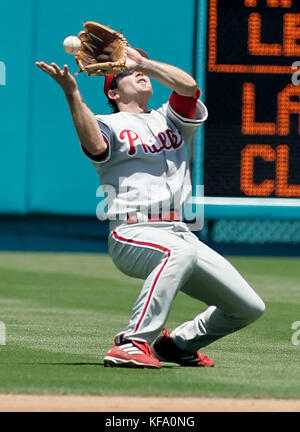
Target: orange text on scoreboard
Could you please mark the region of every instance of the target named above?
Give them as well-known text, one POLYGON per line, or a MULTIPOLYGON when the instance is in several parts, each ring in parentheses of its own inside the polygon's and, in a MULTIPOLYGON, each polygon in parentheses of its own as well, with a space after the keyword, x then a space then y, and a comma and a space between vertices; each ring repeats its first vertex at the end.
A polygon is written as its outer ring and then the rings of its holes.
POLYGON ((242 150, 241 157, 241 189, 245 194, 247 196, 269 196, 273 193, 279 197, 300 197, 300 185, 290 184, 288 182, 289 170, 289 146, 285 145, 278 145, 275 149, 267 144, 249 144, 242 150), (255 161, 258 157, 265 162, 275 164, 275 178, 271 179, 265 179, 259 184, 254 183, 254 171, 255 161))
POLYGON ((284 65, 265 64, 264 62, 253 64, 230 63, 226 64, 218 63, 218 42, 221 38, 221 34, 219 34, 218 15, 218 8, 221 4, 221 0, 210 0, 209 7, 208 66, 208 70, 214 72, 243 73, 262 73, 285 74, 291 72, 291 66, 289 57, 296 57, 300 56, 300 14, 293 11, 293 0, 244 0, 244 7, 249 10, 247 21, 247 53, 249 57, 257 56, 259 57, 272 58, 276 57, 280 58, 284 57, 287 59, 284 65), (281 42, 265 42, 263 37, 264 29, 264 21, 266 18, 263 13, 259 12, 251 11, 251 9, 261 5, 278 10, 274 8, 281 8, 285 13, 282 14, 282 29, 281 42))

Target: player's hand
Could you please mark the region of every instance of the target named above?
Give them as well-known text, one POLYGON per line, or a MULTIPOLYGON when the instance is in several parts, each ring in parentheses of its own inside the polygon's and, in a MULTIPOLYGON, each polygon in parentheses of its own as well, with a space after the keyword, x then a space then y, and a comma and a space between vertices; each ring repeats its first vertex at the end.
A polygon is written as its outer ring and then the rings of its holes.
POLYGON ((130 47, 127 47, 127 57, 126 62, 125 64, 128 69, 134 71, 140 68, 145 60, 145 57, 144 57, 136 50, 130 47))
POLYGON ((54 62, 50 65, 44 62, 36 62, 35 64, 41 69, 53 78, 62 88, 66 95, 71 94, 78 89, 77 83, 74 77, 69 71, 68 65, 64 65, 64 70, 60 69, 58 65, 54 63, 54 62))

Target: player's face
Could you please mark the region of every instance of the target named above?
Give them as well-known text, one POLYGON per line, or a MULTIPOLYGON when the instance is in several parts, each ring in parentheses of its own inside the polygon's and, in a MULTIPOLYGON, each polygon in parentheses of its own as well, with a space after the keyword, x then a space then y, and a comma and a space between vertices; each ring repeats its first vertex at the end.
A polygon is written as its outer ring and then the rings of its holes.
POLYGON ((134 72, 130 73, 120 76, 117 80, 117 90, 122 100, 134 99, 142 97, 146 98, 147 100, 152 97, 153 93, 152 85, 149 77, 140 72, 134 72))

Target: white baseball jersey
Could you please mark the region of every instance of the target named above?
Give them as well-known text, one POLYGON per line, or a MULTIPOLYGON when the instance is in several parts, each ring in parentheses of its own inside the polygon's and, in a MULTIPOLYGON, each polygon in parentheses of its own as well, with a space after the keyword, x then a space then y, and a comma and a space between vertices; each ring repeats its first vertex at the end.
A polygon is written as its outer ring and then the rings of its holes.
POLYGON ((180 214, 182 206, 190 196, 192 192, 188 156, 185 145, 191 141, 199 125, 206 120, 208 114, 205 105, 198 99, 195 119, 184 118, 175 112, 168 102, 157 110, 139 114, 123 112, 107 115, 97 115, 96 117, 104 137, 108 145, 108 153, 98 162, 84 150, 85 154, 92 160, 96 169, 100 176, 102 187, 105 192, 114 190, 115 194, 108 202, 105 218, 114 219, 124 219, 129 214, 139 212, 147 214, 154 211, 165 208, 175 210, 180 214))
MULTIPOLYGON (((160 109, 141 114, 122 112, 114 114, 96 116, 103 135, 108 144, 108 151, 101 161, 93 161, 99 175, 103 188, 110 187, 115 190, 112 201, 108 203, 108 216, 111 220, 108 243, 109 253, 119 270, 131 277, 144 279, 143 286, 134 306, 128 326, 117 334, 115 340, 118 345, 131 340, 152 343, 166 323, 174 300, 179 290, 209 305, 207 310, 177 327, 171 334, 172 339, 179 348, 189 353, 207 345, 226 335, 243 327, 258 318, 264 312, 264 303, 230 263, 199 240, 183 221, 148 221, 147 217, 155 205, 160 208, 167 204, 180 214, 182 206, 192 193, 188 157, 185 144, 190 142, 197 128, 207 117, 207 109, 198 99, 195 119, 184 118, 176 113, 167 102, 160 109), (145 220, 138 219, 138 223, 125 223, 117 218, 126 220, 129 213, 141 214, 141 206, 146 214, 145 220), (123 189, 125 182, 128 187, 123 189)), ((109 361, 121 365, 125 362, 119 357, 109 357, 109 361)))

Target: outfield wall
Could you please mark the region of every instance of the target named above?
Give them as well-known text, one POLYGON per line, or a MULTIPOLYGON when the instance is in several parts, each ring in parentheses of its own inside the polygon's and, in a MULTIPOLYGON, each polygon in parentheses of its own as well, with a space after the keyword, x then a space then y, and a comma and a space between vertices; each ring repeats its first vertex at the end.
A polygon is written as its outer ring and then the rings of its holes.
MULTIPOLYGON (((73 250, 102 251, 106 249, 107 224, 100 224, 95 217, 99 200, 96 196, 99 180, 94 168, 81 152, 63 93, 54 81, 35 66, 35 60, 54 61, 61 65, 68 63, 73 74, 78 69, 73 58, 63 51, 62 42, 67 35, 79 33, 85 20, 100 21, 118 30, 122 30, 132 45, 145 49, 153 59, 177 65, 195 76, 202 91, 202 97, 209 109, 209 119, 197 134, 193 157, 193 185, 204 183, 206 196, 207 179, 222 189, 212 189, 217 195, 205 197, 205 226, 199 235, 201 239, 223 253, 249 253, 300 254, 299 224, 300 208, 298 176, 299 172, 299 116, 295 110, 298 85, 287 107, 291 110, 286 123, 291 126, 290 136, 240 136, 242 97, 240 80, 255 81, 258 90, 265 91, 260 73, 254 76, 251 71, 246 76, 231 65, 214 64, 211 60, 235 62, 241 60, 249 61, 247 46, 247 18, 260 16, 263 24, 262 40, 272 47, 271 41, 280 42, 286 15, 300 21, 300 6, 295 2, 283 3, 271 8, 269 1, 247 2, 239 0, 189 0, 183 4, 180 0, 154 1, 144 6, 136 0, 128 2, 117 0, 110 7, 107 2, 88 0, 83 4, 77 0, 62 2, 53 0, 50 4, 41 0, 17 0, 13 3, 1 3, 2 33, 9 36, 0 39, 0 189, 0 249, 45 250, 73 250), (296 189, 297 195, 264 195, 252 196, 221 194, 224 184, 231 191, 232 184, 224 180, 234 172, 236 180, 242 176, 239 153, 239 143, 271 148, 271 161, 258 155, 247 162, 252 168, 254 185, 274 183, 276 191, 279 176, 287 177, 285 190, 296 189), (276 159, 281 149, 288 144, 291 152, 290 161, 280 161, 291 166, 287 175, 276 159), (241 26, 243 38, 235 37, 241 26), (11 33, 11 16, 15 22, 11 33), (235 157, 229 155, 228 149, 235 153, 235 157), (225 169, 225 160, 230 166, 225 169), (92 232, 96 235, 94 243, 92 232)), ((84 98, 94 113, 109 113, 110 109, 102 92, 103 78, 80 75, 76 78, 84 98)), ((272 98, 263 98, 267 105, 259 103, 253 107, 256 118, 251 122, 260 128, 264 120, 275 121, 276 98, 272 93, 272 98)), ((153 80, 154 94, 149 107, 156 108, 167 100, 170 91, 153 80)), ((260 56, 249 58, 257 63, 261 60, 269 62, 289 64, 297 57, 281 56, 260 56)), ((296 27, 296 37, 289 29, 293 49, 300 53, 296 27)), ((278 74, 276 81, 273 75, 268 76, 269 87, 282 76, 278 74)), ((289 82, 291 77, 289 69, 284 75, 289 82)))

